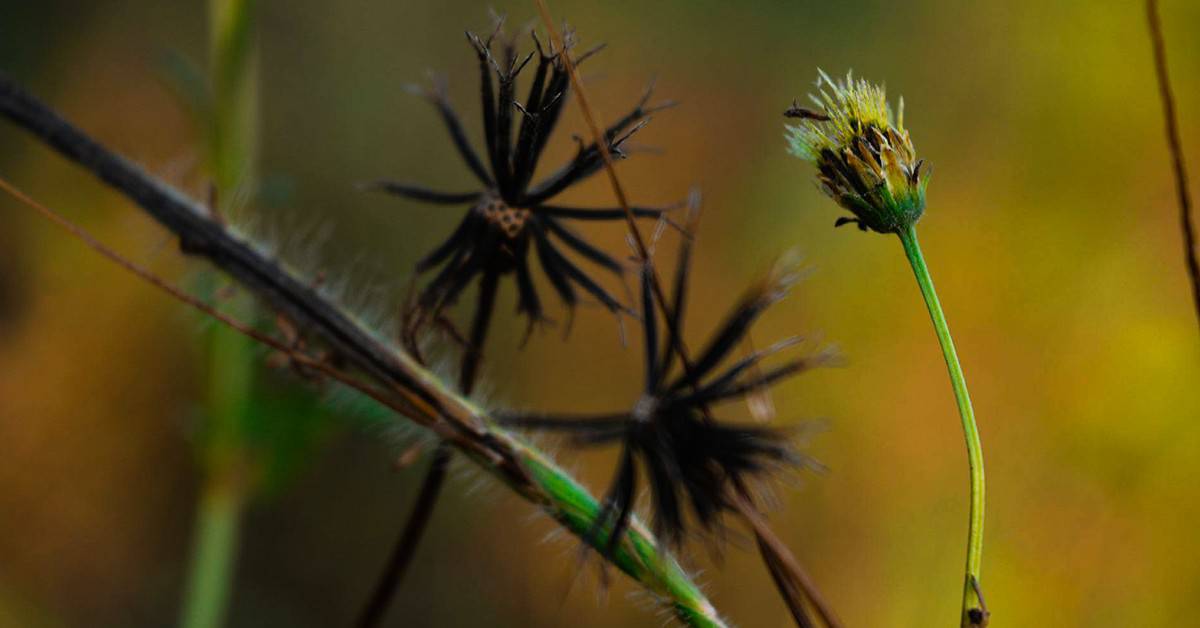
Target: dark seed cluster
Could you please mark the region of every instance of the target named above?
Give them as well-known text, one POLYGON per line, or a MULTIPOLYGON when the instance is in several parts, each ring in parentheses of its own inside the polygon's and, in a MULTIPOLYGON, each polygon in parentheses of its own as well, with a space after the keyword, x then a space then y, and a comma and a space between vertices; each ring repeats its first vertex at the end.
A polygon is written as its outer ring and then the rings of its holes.
POLYGON ((721 514, 736 509, 735 500, 746 494, 751 484, 780 469, 803 461, 786 430, 754 425, 737 425, 715 420, 708 406, 741 398, 819 363, 821 357, 801 357, 764 371, 759 368, 764 359, 798 342, 789 339, 723 366, 763 311, 784 296, 795 274, 780 271, 748 292, 699 354, 687 366, 678 358, 691 247, 685 242, 677 268, 669 319, 657 317, 649 266, 641 272, 641 313, 644 335, 644 389, 631 410, 598 416, 572 416, 531 414, 506 416, 505 422, 515 426, 568 433, 575 444, 585 446, 620 444, 623 452, 592 534, 605 535, 607 552, 614 551, 629 523, 641 473, 649 486, 656 534, 678 546, 687 534, 689 510, 701 532, 711 532, 720 525, 721 514))
MULTIPOLYGON (((764 371, 760 366, 766 358, 796 343, 791 339, 736 360, 731 357, 761 313, 785 294, 795 276, 780 271, 748 292, 694 360, 683 357, 682 326, 692 248, 691 234, 686 232, 669 298, 656 289, 652 261, 642 259, 640 312, 631 311, 566 254, 618 275, 624 265, 567 227, 569 222, 618 220, 626 217, 625 209, 570 207, 554 203, 559 194, 605 167, 599 146, 581 142, 573 158, 535 183, 539 160, 566 104, 570 79, 567 62, 572 47, 546 50, 534 36, 535 51, 521 58, 513 42, 497 31, 485 39, 467 33, 479 61, 485 147, 481 157, 472 145, 440 82, 422 92, 438 110, 460 155, 480 186, 475 192, 451 193, 390 181, 377 182, 374 187, 399 196, 437 204, 467 205, 467 212, 452 234, 418 263, 418 273, 434 273, 415 299, 420 315, 406 320, 437 319, 476 278, 480 287, 460 373, 460 386, 468 393, 474 380, 501 277, 514 276, 519 310, 532 326, 544 320, 543 308, 533 280, 530 258, 535 254, 546 278, 570 312, 584 293, 615 313, 627 313, 643 322, 645 377, 643 393, 629 410, 597 416, 507 414, 502 420, 514 426, 569 433, 574 443, 584 446, 621 445, 621 458, 592 531, 594 543, 612 553, 628 528, 640 485, 649 486, 656 531, 671 544, 680 545, 694 520, 700 533, 713 532, 755 485, 777 470, 803 461, 786 431, 761 425, 740 425, 715 420, 709 407, 742 398, 816 364, 821 358, 799 358, 764 371), (533 74, 523 102, 517 101, 516 79, 530 66, 533 74)), ((663 105, 649 107, 649 90, 631 110, 602 132, 612 156, 623 157, 622 146, 663 105)), ((671 208, 632 207, 636 217, 660 217, 671 208)), ((577 64, 591 55, 590 51, 571 59, 577 64)))
MULTIPOLYGON (((499 27, 486 39, 466 33, 479 61, 485 150, 482 159, 469 140, 461 120, 448 101, 444 84, 436 80, 431 88, 420 91, 438 111, 458 151, 481 189, 456 194, 393 181, 379 181, 371 187, 399 196, 436 204, 467 204, 468 210, 455 232, 417 263, 418 274, 438 270, 417 296, 417 306, 426 314, 416 320, 436 319, 478 277, 480 287, 460 380, 469 392, 485 340, 500 278, 515 275, 519 312, 527 316, 530 327, 545 320, 542 302, 533 280, 529 258, 535 253, 545 275, 570 312, 585 293, 616 314, 628 309, 567 254, 564 249, 613 274, 622 274, 622 264, 568 227, 566 222, 617 220, 625 216, 621 208, 568 207, 553 202, 560 194, 603 168, 601 149, 594 143, 581 144, 574 157, 539 181, 533 181, 540 159, 568 99, 569 77, 564 57, 572 53, 569 41, 565 50, 545 49, 534 35, 535 51, 520 57, 513 39, 505 37, 499 27), (532 64, 533 76, 523 103, 517 100, 517 78, 532 64)), ((648 106, 649 89, 633 108, 604 131, 608 152, 615 158, 624 158, 623 144, 647 123, 651 113, 668 105, 648 106)), ((638 217, 657 217, 670 208, 635 207, 632 212, 638 217)), ((595 49, 573 59, 576 64, 590 56, 595 49)))

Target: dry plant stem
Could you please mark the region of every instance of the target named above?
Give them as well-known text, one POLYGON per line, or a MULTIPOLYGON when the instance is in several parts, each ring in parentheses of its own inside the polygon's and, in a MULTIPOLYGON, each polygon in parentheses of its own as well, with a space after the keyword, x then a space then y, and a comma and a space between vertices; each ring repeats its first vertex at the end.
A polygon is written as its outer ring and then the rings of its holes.
POLYGON ((356 624, 357 628, 371 628, 381 625, 393 597, 397 593, 426 530, 434 509, 439 499, 448 471, 452 453, 446 443, 439 443, 434 452, 418 493, 418 497, 396 542, 381 575, 356 624))
MULTIPOLYGON (((440 443, 435 451, 418 493, 418 497, 398 538, 378 582, 359 617, 357 628, 372 628, 381 624, 392 599, 398 591, 405 575, 428 526, 429 521, 438 502, 448 471, 452 453, 444 443, 440 443)), ((465 397, 470 395, 476 383, 478 374, 478 359, 486 333, 496 294, 496 278, 493 274, 480 288, 480 303, 476 309, 476 319, 472 328, 485 330, 480 334, 473 334, 464 350, 464 356, 459 367, 459 389, 465 397)))
MULTIPOLYGON (((617 176, 610 151, 594 115, 589 105, 581 82, 569 54, 563 54, 563 61, 582 114, 603 160, 606 174, 619 205, 624 210, 627 227, 639 258, 649 270, 650 285, 658 307, 667 321, 676 320, 674 316, 643 237, 636 223, 635 217, 623 188, 617 176)), ((808 619, 802 617, 801 601, 794 598, 794 592, 785 587, 776 569, 791 569, 799 566, 784 544, 757 515, 756 520, 763 524, 754 528, 760 551, 778 587, 780 594, 788 605, 798 623, 802 625, 808 619)), ((670 333, 673 343, 673 349, 679 357, 684 373, 693 389, 697 387, 687 349, 681 334, 670 333)), ((554 43, 561 50, 566 50, 564 41, 556 26, 544 0, 534 0, 544 25, 554 43)), ((751 505, 741 501, 743 515, 748 517, 746 508, 754 509, 751 505)), ((791 580, 807 580, 793 573, 791 580)), ((816 592, 815 584, 808 582, 812 592, 816 592)))
POLYGON ((912 268, 934 326, 949 373, 962 423, 968 454, 970 492, 968 542, 960 624, 965 628, 987 625, 988 616, 978 591, 981 580, 981 562, 983 547, 985 490, 984 466, 981 442, 965 379, 950 332, 917 238, 915 227, 911 225, 898 234, 912 268))
MULTIPOLYGON (((336 355, 355 367, 375 397, 433 431, 466 456, 585 541, 604 548, 608 540, 590 532, 600 508, 596 499, 541 451, 493 423, 486 412, 452 390, 410 356, 394 348, 336 304, 322 297, 314 286, 214 221, 205 206, 151 176, 90 138, 0 74, 0 114, 129 197, 159 223, 178 236, 185 253, 206 258, 249 289, 306 332, 324 341, 336 355)), ((664 601, 681 621, 692 626, 725 626, 714 607, 669 554, 665 553, 643 523, 635 522, 611 559, 614 564, 664 601)), ((341 372, 315 359, 308 365, 324 373, 341 372)), ((257 339, 271 346, 283 344, 247 328, 257 339)))
POLYGON ((1174 98, 1169 79, 1164 38, 1158 8, 1158 0, 1147 0, 1147 14, 1153 46, 1157 80, 1164 113, 1168 146, 1172 159, 1174 176, 1177 189, 1181 228, 1184 240, 1184 254, 1192 290, 1195 312, 1200 323, 1200 262, 1197 258, 1195 229, 1191 215, 1191 203, 1174 98))
POLYGON ((392 599, 398 591, 420 544, 441 494, 449 468, 452 452, 445 443, 439 443, 434 452, 412 509, 390 554, 384 569, 356 623, 357 628, 371 628, 381 625, 392 599))
POLYGON ((413 509, 374 591, 356 624, 360 628, 368 628, 380 625, 413 557, 429 521, 447 474, 451 453, 444 443, 437 446, 413 509))
POLYGON ((807 599, 827 628, 841 628, 840 622, 812 579, 790 551, 773 533, 764 518, 747 498, 739 496, 736 501, 739 512, 750 528, 754 531, 757 543, 779 591, 795 589, 797 594, 783 596, 797 625, 803 627, 811 624, 806 611, 801 604, 803 599, 807 599))
MULTIPOLYGON (((563 54, 562 58, 568 74, 572 88, 576 93, 581 112, 598 149, 605 167, 606 174, 617 200, 625 215, 628 230, 635 246, 640 261, 646 264, 650 270, 650 281, 656 302, 666 320, 674 320, 668 300, 661 286, 656 269, 651 262, 649 251, 644 239, 636 223, 636 219, 623 188, 617 176, 609 148, 588 102, 573 61, 568 54, 563 54)), ((565 42, 555 25, 544 0, 535 0, 543 22, 551 37, 553 44, 565 51, 565 42)), ((674 348, 681 359, 683 367, 690 380, 691 364, 679 333, 675 335, 676 342, 674 348)))

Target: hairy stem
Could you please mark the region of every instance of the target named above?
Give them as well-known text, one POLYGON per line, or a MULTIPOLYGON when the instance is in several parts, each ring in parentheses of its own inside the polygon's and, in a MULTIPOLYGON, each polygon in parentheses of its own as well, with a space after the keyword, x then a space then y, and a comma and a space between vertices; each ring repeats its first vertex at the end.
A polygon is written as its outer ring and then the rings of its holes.
POLYGON ((931 277, 918 242, 915 227, 910 225, 899 236, 931 317, 944 356, 962 423, 968 454, 970 489, 969 523, 965 581, 963 593, 961 625, 965 627, 984 626, 987 621, 987 611, 977 590, 981 578, 981 562, 983 547, 985 488, 984 466, 981 442, 965 379, 947 323, 931 277))
MULTIPOLYGON (((493 422, 487 414, 415 361, 411 356, 395 348, 336 303, 322 296, 313 284, 279 262, 268 257, 215 219, 204 205, 150 175, 88 136, 0 73, 0 114, 127 196, 156 221, 179 237, 183 252, 209 260, 309 334, 323 342, 362 378, 400 399, 395 405, 409 409, 405 414, 416 423, 430 429, 524 499, 537 506, 577 536, 602 551, 608 544, 604 534, 590 534, 600 509, 596 499, 544 453, 493 422)), ((634 521, 611 561, 671 607, 678 619, 691 626, 717 627, 725 625, 710 602, 641 522, 634 521)))

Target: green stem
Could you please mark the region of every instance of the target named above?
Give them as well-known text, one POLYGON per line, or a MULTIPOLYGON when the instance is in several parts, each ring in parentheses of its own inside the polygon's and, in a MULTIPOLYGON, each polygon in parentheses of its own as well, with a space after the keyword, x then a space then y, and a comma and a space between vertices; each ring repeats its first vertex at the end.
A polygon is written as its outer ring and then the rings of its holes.
POLYGON ((218 209, 227 213, 239 211, 239 190, 252 190, 255 184, 259 143, 258 59, 256 29, 256 0, 209 0, 211 86, 213 101, 208 140, 208 166, 215 186, 220 194, 218 209))
POLYGON ((227 481, 217 476, 210 476, 210 480, 205 487, 197 508, 189 577, 179 624, 183 628, 215 628, 223 624, 232 587, 232 573, 235 566, 239 535, 239 522, 243 501, 238 483, 227 481))
MULTIPOLYGON (((247 434, 252 412, 255 381, 253 342, 232 330, 220 327, 214 329, 208 339, 209 393, 206 431, 201 447, 204 488, 197 507, 189 577, 180 620, 182 628, 218 628, 225 623, 239 544, 241 515, 252 488, 246 476, 250 454, 247 434)), ((254 0, 209 0, 212 110, 207 137, 208 169, 221 206, 209 209, 225 213, 236 206, 238 187, 253 184, 257 147, 257 67, 253 18, 254 0)), ((250 298, 242 297, 226 306, 241 320, 253 320, 256 308, 250 298)))
MULTIPOLYGON (((594 496, 548 455, 519 436, 497 425, 488 412, 416 362, 409 354, 394 351, 393 356, 412 377, 414 389, 436 400, 444 417, 452 417, 462 425, 486 426, 486 440, 496 449, 482 450, 458 439, 447 440, 472 461, 502 481, 516 493, 537 506, 628 575, 639 582, 665 605, 669 606, 679 621, 693 628, 728 628, 713 605, 669 551, 635 515, 631 519, 625 543, 618 544, 611 558, 603 554, 610 546, 607 539, 608 530, 603 528, 597 533, 595 522, 600 517, 601 505, 594 496), (497 464, 508 456, 495 456, 499 452, 508 452, 518 463, 521 473, 513 474, 508 465, 497 464)), ((409 416, 427 427, 430 417, 409 416)))
POLYGON ((981 626, 985 619, 985 607, 977 591, 980 580, 983 541, 985 490, 984 465, 979 433, 965 379, 947 323, 919 244, 914 225, 898 233, 931 317, 948 369, 963 427, 968 454, 970 485, 970 504, 966 572, 963 595, 961 626, 981 626))
MULTIPOLYGON (((619 544, 609 560, 621 570, 641 583, 671 608, 676 618, 686 625, 695 628, 726 628, 726 624, 711 603, 676 561, 635 515, 626 534, 628 543, 619 544)), ((519 453, 523 464, 549 500, 544 505, 550 515, 598 551, 608 548, 606 528, 596 532, 595 521, 600 511, 600 504, 587 490, 542 453, 522 441, 498 431, 495 436, 503 438, 519 453)))

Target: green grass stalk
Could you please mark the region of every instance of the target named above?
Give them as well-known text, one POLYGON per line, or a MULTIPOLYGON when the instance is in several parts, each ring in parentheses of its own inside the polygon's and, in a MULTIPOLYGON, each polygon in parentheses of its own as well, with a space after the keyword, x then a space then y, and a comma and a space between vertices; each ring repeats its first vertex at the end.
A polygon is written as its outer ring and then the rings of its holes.
MULTIPOLYGON (((186 628, 216 628, 224 624, 238 556, 241 515, 252 491, 246 426, 254 410, 252 400, 256 383, 254 342, 233 330, 219 326, 211 331, 208 341, 208 386, 206 422, 200 453, 204 485, 197 506, 189 576, 180 623, 186 628)), ((210 0, 210 112, 205 129, 207 166, 218 205, 212 209, 228 216, 245 199, 241 191, 254 184, 258 138, 257 57, 254 38, 254 0, 210 0)), ((241 294, 232 305, 240 319, 253 319, 256 308, 248 298, 241 294)))
POLYGON ((192 560, 179 625, 183 628, 215 628, 224 624, 230 597, 238 545, 241 513, 244 501, 243 491, 236 479, 232 478, 222 482, 211 476, 198 503, 195 520, 192 560))
POLYGON ((961 625, 965 627, 982 626, 986 621, 986 609, 978 591, 981 575, 981 563, 983 548, 985 493, 984 465, 981 441, 963 371, 943 311, 916 235, 915 225, 910 225, 898 233, 927 307, 946 362, 964 432, 968 455, 970 494, 968 540, 961 625))

